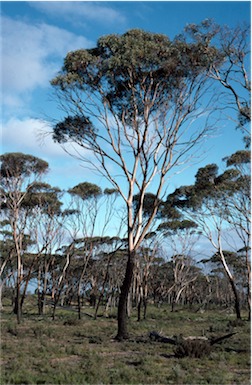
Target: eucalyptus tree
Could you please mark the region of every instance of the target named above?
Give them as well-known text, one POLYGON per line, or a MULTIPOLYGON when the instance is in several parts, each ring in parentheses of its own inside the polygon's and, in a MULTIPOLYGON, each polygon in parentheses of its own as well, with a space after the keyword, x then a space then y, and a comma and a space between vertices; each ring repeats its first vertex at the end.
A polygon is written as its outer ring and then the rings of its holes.
MULTIPOLYGON (((245 287, 246 289, 247 284, 246 269, 245 256, 243 255, 238 256, 237 252, 225 250, 223 252, 224 254, 229 267, 232 272, 232 273, 236 278, 237 286, 241 287, 240 288, 240 291, 243 291, 245 287)), ((225 272, 221 263, 221 260, 218 252, 217 252, 208 259, 204 259, 204 263, 210 263, 210 266, 221 271, 225 274, 225 272)))
POLYGON ((250 144, 251 101, 250 57, 250 26, 244 23, 232 28, 226 26, 220 26, 210 19, 206 19, 201 24, 187 24, 183 38, 188 41, 188 37, 198 42, 208 42, 214 38, 223 56, 223 62, 221 66, 217 66, 213 62, 209 67, 208 76, 220 85, 219 106, 228 118, 235 120, 237 127, 243 132, 245 141, 247 148, 250 144), (232 111, 237 111, 237 117, 234 119, 232 111))
POLYGON ((245 248, 249 251, 250 245, 251 223, 250 209, 251 210, 251 163, 251 156, 250 151, 246 150, 241 150, 223 159, 226 163, 227 170, 234 170, 239 174, 234 182, 235 184, 235 188, 232 195, 229 195, 229 199, 226 200, 227 214, 227 219, 230 224, 236 232, 242 243, 245 248))
POLYGON ((171 257, 171 263, 169 267, 171 267, 173 272, 172 283, 168 291, 168 292, 172 294, 172 311, 174 310, 175 304, 177 304, 183 292, 198 279, 200 271, 196 266, 193 258, 195 255, 195 248, 199 240, 201 233, 197 229, 198 225, 194 221, 183 219, 175 219, 168 221, 164 221, 159 225, 158 230, 162 234, 166 247, 168 246, 173 253, 171 257))
POLYGON ((0 309, 1 311, 3 307, 2 300, 2 296, 3 290, 7 280, 12 276, 14 275, 14 251, 15 249, 12 237, 12 233, 9 230, 9 222, 6 220, 0 221, 2 230, 0 232, 1 237, 0 244, 0 251, 1 249, 0 258, 0 309))
POLYGON ((62 236, 63 220, 61 208, 62 204, 60 200, 62 193, 59 188, 53 187, 46 183, 38 182, 32 185, 23 202, 23 207, 31 208, 30 221, 30 231, 33 242, 33 246, 31 249, 34 253, 34 257, 28 273, 25 286, 22 297, 22 301, 24 299, 31 274, 35 264, 36 264, 38 273, 37 276, 38 292, 38 306, 39 314, 45 314, 47 284, 50 272, 49 271, 54 259, 54 252, 62 240, 62 236))
POLYGON ((89 182, 83 182, 68 190, 68 192, 72 198, 70 205, 74 209, 77 214, 74 217, 76 229, 76 237, 79 237, 78 242, 82 241, 82 251, 83 265, 81 269, 81 273, 79 278, 78 291, 78 308, 79 320, 81 317, 81 296, 82 282, 90 260, 94 254, 95 251, 104 238, 105 232, 111 221, 115 207, 114 208, 117 196, 117 191, 114 189, 105 189, 103 193, 102 189, 98 186, 89 182))
POLYGON ((121 284, 122 280, 121 276, 123 270, 125 257, 127 254, 125 247, 126 244, 125 239, 121 239, 119 236, 109 237, 107 236, 100 239, 100 243, 101 247, 96 254, 95 263, 97 267, 98 279, 96 280, 100 282, 98 283, 99 291, 99 297, 96 305, 94 318, 96 319, 98 312, 102 299, 106 299, 105 313, 106 317, 108 314, 109 308, 111 308, 113 303, 115 304, 121 284))
POLYGON ((141 309, 143 306, 143 318, 146 319, 147 311, 147 307, 149 292, 149 284, 151 267, 160 250, 160 246, 159 242, 156 238, 155 233, 152 233, 147 235, 138 251, 138 257, 136 263, 136 267, 134 273, 134 278, 132 292, 133 299, 135 298, 138 314, 138 321, 142 320, 141 319, 141 309))
POLYGON ((66 289, 67 278, 70 268, 73 257, 75 254, 75 246, 73 241, 68 245, 64 245, 57 250, 55 254, 55 262, 52 267, 54 268, 56 273, 52 278, 52 292, 53 302, 52 315, 52 319, 55 320, 56 309, 60 299, 64 302, 62 294, 66 289))
POLYGON ((251 245, 250 247, 251 229, 251 155, 249 150, 241 150, 225 158, 227 169, 231 170, 232 169, 239 173, 235 183, 235 189, 231 195, 229 195, 225 202, 226 211, 226 219, 233 230, 241 241, 242 245, 238 258, 241 258, 244 254, 245 260, 245 264, 247 272, 247 277, 246 281, 247 285, 247 297, 249 308, 249 320, 251 317, 251 262, 250 253, 251 245))
POLYGON ((247 147, 250 145, 250 133, 251 111, 251 91, 250 68, 250 25, 240 25, 233 29, 226 26, 220 29, 220 38, 221 48, 225 56, 225 60, 224 65, 220 68, 216 68, 216 66, 211 66, 209 74, 213 79, 220 83, 223 88, 226 92, 223 93, 224 107, 237 110, 238 118, 237 128, 241 129, 244 135, 244 140, 247 147))
POLYGON ((53 79, 51 83, 55 91, 55 95, 64 111, 65 118, 53 126, 53 139, 63 145, 69 141, 80 146, 72 155, 82 159, 90 169, 90 167, 104 176, 118 192, 124 202, 127 212, 128 261, 120 295, 118 310, 118 327, 117 340, 128 338, 126 308, 128 295, 131 285, 137 251, 146 235, 158 211, 160 198, 172 169, 184 163, 187 157, 192 156, 194 147, 205 138, 211 121, 206 118, 209 100, 206 91, 210 85, 207 71, 213 62, 217 68, 223 58, 215 46, 202 42, 188 43, 178 40, 171 41, 167 36, 134 29, 120 35, 113 34, 101 37, 93 49, 81 49, 67 54, 61 73, 53 79), (151 190, 155 197, 148 219, 143 222, 143 203, 145 194, 151 190), (134 213, 133 196, 139 193, 139 205, 134 213), (205 110, 200 125, 192 123, 202 115, 205 110), (204 95, 204 106, 201 104, 204 95))
POLYGON ((1 183, 2 207, 4 210, 6 217, 10 224, 15 250, 17 269, 16 297, 15 306, 17 317, 17 322, 20 323, 21 319, 21 293, 23 256, 25 248, 25 233, 28 215, 28 211, 23 207, 24 200, 35 182, 39 180, 43 174, 45 174, 48 168, 48 163, 43 160, 31 155, 27 155, 22 153, 7 153, 0 156, 1 164, 1 183))
MULTIPOLYGON (((241 190, 240 177, 240 173, 235 169, 228 169, 218 176, 218 167, 214 164, 210 164, 199 169, 196 175, 196 180, 194 185, 188 186, 183 186, 177 189, 167 197, 167 202, 181 210, 186 217, 194 221, 199 227, 203 235, 207 237, 216 251, 228 279, 233 292, 237 318, 241 318, 239 293, 237 289, 235 276, 227 259, 227 253, 224 252, 223 245, 230 230, 228 219, 230 215, 230 210, 229 206, 237 194, 243 196, 244 192, 241 190)), ((235 240, 231 246, 235 249, 236 245, 235 240)))

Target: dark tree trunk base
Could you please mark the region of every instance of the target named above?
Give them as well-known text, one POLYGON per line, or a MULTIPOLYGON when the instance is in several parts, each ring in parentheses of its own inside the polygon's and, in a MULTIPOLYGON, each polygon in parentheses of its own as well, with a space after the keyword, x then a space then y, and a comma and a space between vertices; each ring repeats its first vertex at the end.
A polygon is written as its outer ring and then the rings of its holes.
POLYGON ((125 340, 129 339, 128 329, 127 327, 128 323, 127 310, 127 302, 130 289, 133 277, 135 258, 135 253, 133 252, 129 252, 127 264, 126 271, 120 294, 118 308, 118 331, 116 336, 115 339, 119 341, 125 340))

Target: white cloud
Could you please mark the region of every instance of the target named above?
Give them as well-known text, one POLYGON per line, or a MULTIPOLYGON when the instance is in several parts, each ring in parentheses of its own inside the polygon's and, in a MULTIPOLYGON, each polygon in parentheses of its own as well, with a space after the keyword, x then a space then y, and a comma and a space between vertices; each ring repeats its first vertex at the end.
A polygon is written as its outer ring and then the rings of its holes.
POLYGON ((5 152, 18 152, 31 153, 39 157, 44 158, 50 156, 66 156, 64 151, 59 144, 54 143, 50 135, 47 135, 51 130, 50 126, 41 120, 29 118, 20 119, 16 118, 11 118, 7 123, 3 125, 2 130, 2 141, 3 147, 5 152))
POLYGON ((4 105, 11 107, 15 107, 21 103, 36 87, 49 87, 49 81, 59 69, 62 64, 64 57, 68 51, 81 48, 88 48, 94 44, 84 37, 76 35, 63 29, 44 23, 33 25, 6 17, 2 17, 2 79, 3 101, 4 105))
POLYGON ((52 138, 52 128, 48 122, 37 119, 29 118, 10 118, 2 127, 2 146, 4 152, 19 152, 28 153, 46 160, 50 163, 55 161, 59 163, 60 167, 62 166, 61 162, 66 160, 69 164, 69 159, 74 159, 74 165, 83 163, 79 160, 73 158, 68 154, 77 155, 75 148, 78 152, 80 157, 81 156, 87 155, 90 159, 95 160, 90 152, 70 143, 64 144, 64 148, 59 144, 54 142, 52 138))
MULTIPOLYGON (((56 185, 63 189, 72 187, 84 180, 91 180, 95 183, 99 184, 101 180, 101 176, 96 174, 84 165, 85 163, 67 154, 59 144, 53 142, 51 133, 52 129, 48 123, 37 119, 27 118, 20 119, 16 118, 10 118, 2 128, 2 146, 3 152, 20 152, 36 156, 48 162, 50 171, 46 178, 49 183, 53 185, 56 185)), ((90 152, 86 152, 82 149, 78 148, 82 156, 86 155, 95 162, 95 159, 90 152)), ((75 151, 71 144, 66 144, 65 147, 71 154, 76 155, 75 151)))
POLYGON ((54 17, 63 18, 68 21, 74 24, 77 22, 85 23, 86 21, 90 21, 109 25, 112 23, 120 25, 125 22, 125 18, 122 14, 111 7, 106 6, 102 5, 98 2, 75 2, 61 1, 57 2, 55 1, 43 2, 39 2, 29 2, 30 6, 38 10, 54 17))

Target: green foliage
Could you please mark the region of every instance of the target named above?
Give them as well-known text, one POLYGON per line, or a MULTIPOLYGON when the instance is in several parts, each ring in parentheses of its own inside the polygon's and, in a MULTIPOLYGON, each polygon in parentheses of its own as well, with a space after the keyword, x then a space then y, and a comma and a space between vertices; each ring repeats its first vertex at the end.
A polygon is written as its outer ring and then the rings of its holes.
POLYGON ((84 138, 89 140, 95 137, 95 130, 89 118, 76 115, 75 117, 68 116, 63 121, 56 124, 54 128, 53 138, 56 142, 60 143, 64 143, 68 141, 68 137, 69 139, 73 138, 79 142, 81 142, 84 138))
POLYGON ((109 196, 110 195, 119 193, 117 192, 119 191, 113 188, 107 188, 104 190, 104 194, 109 196))
POLYGON ((192 229, 192 230, 198 227, 198 225, 194 222, 190 220, 183 220, 181 221, 177 220, 173 220, 175 221, 165 222, 159 225, 158 230, 161 231, 167 231, 171 233, 175 233, 178 231, 182 232, 184 230, 192 229))
POLYGON ((115 68, 122 67, 126 68, 131 67, 140 67, 138 70, 148 72, 155 69, 164 62, 163 55, 167 59, 167 55, 171 46, 169 39, 164 35, 151 33, 138 29, 132 29, 121 36, 117 35, 110 35, 102 37, 98 40, 98 46, 103 54, 108 57, 107 63, 107 67, 112 70, 115 68), (153 61, 154 56, 155 60, 153 61))
MULTIPOLYGON (((162 201, 159 199, 157 199, 156 195, 151 193, 146 193, 143 198, 143 214, 147 216, 147 217, 151 214, 154 205, 158 205, 159 207, 159 209, 162 205, 162 201)), ((140 206, 141 206, 140 198, 140 194, 136 194, 133 198, 133 203, 135 212, 137 212, 138 211, 140 206)), ((158 209, 157 217, 160 217, 161 212, 158 209)))
POLYGON ((240 150, 228 157, 226 157, 222 160, 226 161, 226 163, 227 167, 240 165, 241 164, 247 164, 251 162, 251 155, 250 151, 246 150, 240 150))
MULTIPOLYGON (((218 168, 216 164, 210 164, 199 169, 195 176, 195 184, 188 186, 182 186, 178 188, 171 194, 167 198, 165 205, 181 209, 191 209, 195 211, 201 207, 207 202, 214 201, 221 207, 221 202, 228 201, 228 196, 231 196, 240 191, 244 193, 249 186, 250 178, 248 175, 242 175, 241 171, 233 168, 225 171, 222 174, 218 175, 218 168)), ((248 151, 240 151, 226 158, 228 166, 235 165, 248 162, 248 151)))
MULTIPOLYGON (((176 39, 172 42, 165 35, 148 32, 138 29, 133 29, 122 35, 113 34, 101 37, 98 41, 96 47, 91 49, 83 49, 68 53, 65 59, 62 71, 51 83, 54 87, 59 88, 67 94, 68 90, 76 89, 95 96, 99 95, 102 101, 119 119, 131 126, 139 124, 139 119, 143 120, 145 107, 149 105, 151 113, 156 111, 162 105, 166 105, 170 101, 178 101, 180 97, 180 91, 185 87, 188 80, 194 82, 198 75, 206 72, 210 65, 219 63, 220 57, 218 50, 214 47, 201 41, 188 44, 184 41, 176 39)), ((63 122, 55 125, 53 139, 61 143, 72 139, 83 145, 87 146, 96 141, 96 131, 88 117, 80 115, 68 116, 63 122)))
POLYGON ((43 183, 34 183, 29 189, 22 202, 22 208, 32 209, 33 208, 38 207, 46 214, 51 215, 55 215, 60 214, 61 210, 62 202, 59 201, 59 196, 60 192, 61 192, 59 188, 50 186, 49 184, 43 183))
POLYGON ((100 187, 94 184, 88 182, 84 182, 82 183, 81 183, 69 190, 68 191, 70 194, 75 195, 79 197, 83 200, 92 199, 90 198, 95 198, 99 197, 102 193, 102 191, 100 187))
POLYGON ((218 45, 220 57, 222 57, 223 64, 218 68, 215 64, 209 68, 209 74, 211 78, 220 83, 225 90, 233 99, 233 103, 229 103, 232 110, 235 106, 237 110, 237 127, 245 134, 244 139, 247 149, 250 145, 250 129, 249 124, 251 120, 251 91, 250 72, 247 67, 250 59, 250 25, 242 23, 234 28, 226 26, 222 26, 215 24, 211 19, 207 19, 200 24, 189 24, 185 29, 185 33, 183 36, 183 41, 192 41, 202 42, 205 44, 214 38, 218 45))
POLYGON ((216 164, 210 164, 204 167, 200 168, 199 169, 197 173, 196 172, 195 179, 196 179, 195 184, 199 189, 211 187, 214 183, 218 172, 218 168, 216 164))
POLYGON ((213 20, 214 19, 207 18, 200 23, 198 24, 192 23, 188 24, 185 28, 185 32, 195 41, 202 42, 209 42, 217 35, 220 30, 220 26, 216 24, 213 20))
POLYGON ((48 163, 34 156, 21 153, 7 153, 0 156, 1 164, 1 178, 17 178, 22 176, 27 177, 33 174, 41 174, 46 172, 48 168, 48 163))

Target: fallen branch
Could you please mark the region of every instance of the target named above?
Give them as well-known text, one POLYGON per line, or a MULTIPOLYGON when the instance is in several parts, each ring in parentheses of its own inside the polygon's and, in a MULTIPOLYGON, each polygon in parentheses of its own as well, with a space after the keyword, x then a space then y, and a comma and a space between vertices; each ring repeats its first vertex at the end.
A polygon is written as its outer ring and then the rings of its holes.
POLYGON ((177 341, 175 339, 163 336, 162 336, 158 333, 155 331, 151 331, 153 332, 150 332, 149 336, 151 340, 154 340, 159 342, 168 343, 175 345, 177 344, 177 341))
POLYGON ((226 335, 219 337, 211 338, 210 340, 210 344, 213 345, 217 343, 219 343, 225 339, 229 338, 235 334, 237 333, 235 332, 231 333, 230 333, 226 335))
POLYGON ((237 333, 231 333, 224 335, 220 337, 216 337, 209 339, 204 336, 195 336, 183 337, 182 335, 170 337, 162 336, 157 331, 152 331, 149 335, 150 339, 158 342, 167 343, 171 344, 175 346, 174 351, 176 357, 183 357, 188 356, 192 357, 199 358, 210 353, 213 345, 221 342, 225 339, 229 338, 237 333))

